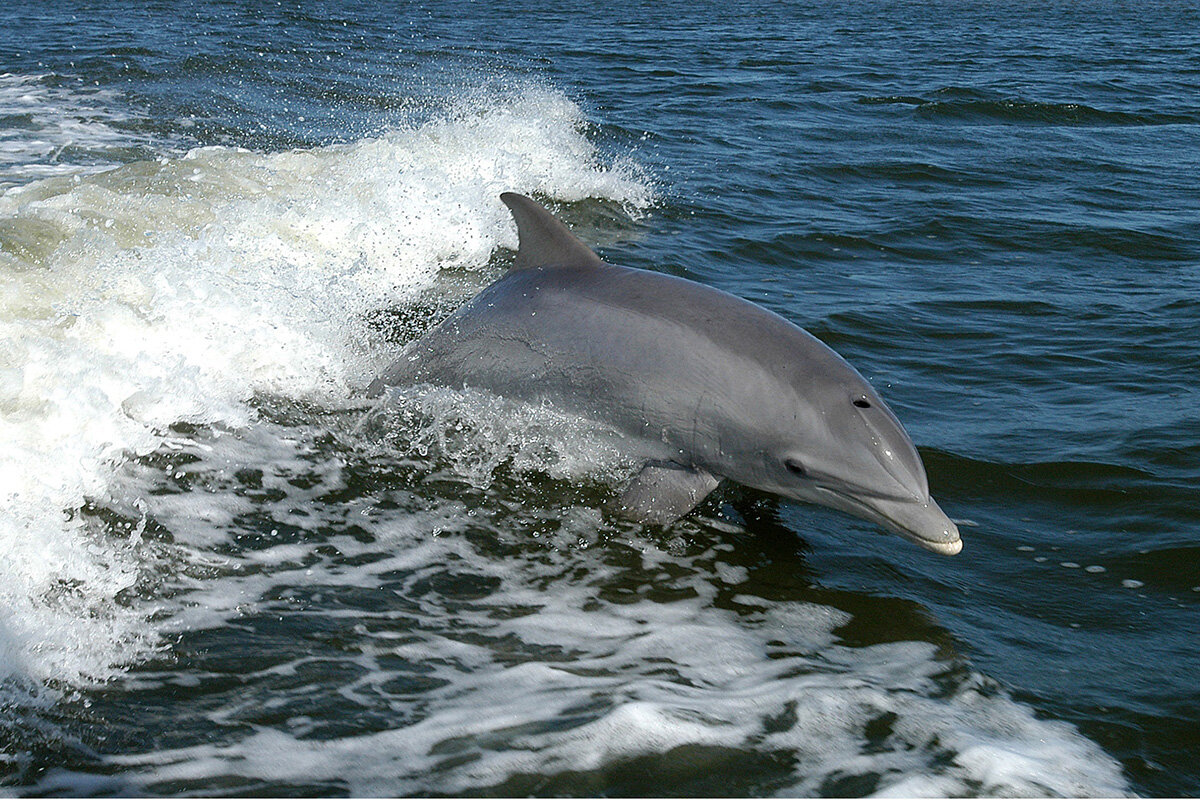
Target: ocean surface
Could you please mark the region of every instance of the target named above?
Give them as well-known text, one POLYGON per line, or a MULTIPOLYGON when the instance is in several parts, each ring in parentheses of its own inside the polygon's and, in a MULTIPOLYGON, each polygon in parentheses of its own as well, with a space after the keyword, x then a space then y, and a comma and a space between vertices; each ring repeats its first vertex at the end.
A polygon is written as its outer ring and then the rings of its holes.
POLYGON ((14 795, 1200 795, 1200 7, 1195 3, 808 2, 446 3, 17 2, 0 6, 0 793, 14 795), (843 354, 888 400, 922 451, 934 496, 963 530, 963 553, 939 557, 858 519, 726 484, 691 517, 665 529, 619 522, 600 511, 636 468, 589 421, 484 395, 412 387, 376 406, 363 388, 410 341, 506 270, 517 240, 501 191, 537 196, 610 262, 684 276, 754 301, 801 325, 843 354))

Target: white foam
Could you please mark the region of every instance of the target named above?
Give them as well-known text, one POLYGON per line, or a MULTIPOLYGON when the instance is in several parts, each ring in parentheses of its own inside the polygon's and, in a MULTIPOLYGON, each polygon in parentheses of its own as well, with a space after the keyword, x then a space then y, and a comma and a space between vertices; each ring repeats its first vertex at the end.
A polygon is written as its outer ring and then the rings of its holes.
MULTIPOLYGON (((292 675, 319 651, 247 676, 216 708, 208 691, 204 715, 233 724, 211 743, 109 757, 104 769, 117 771, 120 782, 97 790, 157 794, 184 780, 193 786, 329 784, 356 795, 472 793, 496 787, 523 793, 523 780, 611 770, 636 758, 685 759, 678 748, 710 747, 736 758, 770 754, 783 772, 772 780, 783 795, 837 794, 840 782, 888 796, 1015 795, 1116 795, 1128 792, 1118 764, 1067 724, 1043 720, 1000 688, 942 658, 932 642, 904 642, 850 647, 837 634, 853 617, 836 607, 750 595, 753 568, 730 562, 731 548, 719 542, 683 546, 600 520, 574 507, 553 512, 568 534, 539 544, 526 538, 514 552, 473 545, 466 531, 501 531, 507 513, 502 500, 471 507, 431 488, 411 497, 402 486, 347 493, 346 460, 373 456, 344 451, 332 459, 313 444, 329 432, 323 425, 284 427, 262 422, 244 431, 180 447, 199 459, 181 468, 129 463, 119 478, 143 489, 185 477, 195 488, 188 492, 146 494, 144 511, 176 535, 175 556, 185 568, 168 579, 168 627, 174 634, 302 616, 306 627, 321 619, 343 630, 336 657, 353 661, 358 670, 316 674, 308 685, 266 690, 274 674, 292 675), (233 494, 225 484, 251 472, 256 487, 280 499, 258 507, 252 523, 223 517, 233 494), (281 708, 306 710, 271 725, 247 728, 242 718, 264 695, 281 708), (346 732, 341 721, 379 714, 382 707, 393 721, 385 731, 346 732), (200 581, 182 574, 206 553, 222 553, 200 581), (372 592, 378 604, 324 602, 342 593, 372 592), (573 546, 576 523, 600 537, 588 547, 573 546), (272 526, 302 528, 304 536, 276 543, 272 526), (421 690, 387 688, 414 674, 428 681, 421 690), (368 527, 371 537, 350 536, 351 520, 368 527), (612 600, 604 589, 625 586, 630 596, 612 600), (322 730, 336 720, 340 731, 331 739, 322 730), (720 595, 733 588, 733 609, 720 595), (481 588, 457 594, 464 581, 481 588), (297 592, 312 603, 293 606, 297 592)), ((69 792, 90 785, 88 777, 53 771, 36 787, 43 792, 69 792)), ((178 676, 131 675, 129 689, 178 676)), ((202 687, 207 679, 201 662, 191 672, 202 687)), ((497 447, 509 448, 510 434, 499 428, 497 447)))
POLYGON ((376 438, 390 457, 414 456, 423 460, 431 456, 452 465, 456 477, 481 488, 489 485, 502 464, 523 472, 538 472, 560 479, 628 477, 632 468, 621 445, 622 434, 604 424, 565 414, 549 406, 536 406, 473 390, 459 391, 424 385, 391 388, 364 417, 358 432, 368 442, 376 438))
MULTIPOLYGON (((515 246, 515 230, 497 194, 510 189, 573 201, 594 195, 634 206, 649 202, 647 183, 627 165, 606 165, 585 135, 586 121, 577 106, 555 91, 527 87, 499 97, 474 97, 419 125, 353 144, 269 154, 214 147, 127 165, 98 174, 65 176, 10 188, 0 196, 0 266, 7 278, 0 290, 0 446, 6 455, 0 465, 0 638, 0 676, 68 685, 107 676, 154 645, 144 609, 114 601, 140 574, 137 547, 92 532, 77 511, 89 497, 108 497, 114 468, 130 454, 147 454, 170 440, 169 426, 181 420, 240 429, 256 418, 250 400, 265 394, 337 408, 388 358, 364 320, 368 312, 402 303, 431 286, 445 267, 481 270, 497 246, 515 246)), ((0 81, 0 95, 26 92, 37 101, 39 84, 8 76, 0 81)))
MULTIPOLYGON (((693 574, 672 582, 694 589, 695 596, 671 602, 608 603, 595 593, 603 560, 551 549, 543 559, 483 559, 456 537, 420 539, 416 529, 401 558, 415 574, 394 592, 421 600, 420 628, 400 627, 391 639, 383 616, 355 613, 382 633, 356 639, 370 673, 339 690, 349 708, 373 705, 397 662, 447 683, 412 701, 420 716, 385 731, 327 739, 312 736, 311 718, 252 731, 234 740, 117 757, 123 781, 145 792, 160 791, 165 782, 227 780, 334 783, 355 795, 462 793, 500 786, 517 778, 603 770, 642 756, 664 756, 684 746, 708 746, 740 753, 774 753, 793 766, 785 794, 829 794, 831 782, 860 776, 884 795, 1112 795, 1126 792, 1118 765, 1066 724, 1044 721, 994 687, 983 692, 969 679, 948 693, 937 683, 948 669, 931 644, 910 642, 854 648, 839 644, 833 631, 850 616, 828 607, 757 599, 761 612, 741 614, 718 608, 703 565, 712 553, 680 558, 660 551, 646 563, 671 563, 693 574), (455 564, 472 575, 494 578, 496 589, 468 606, 443 606, 439 595, 418 591, 423 581, 455 564), (885 747, 865 750, 865 728, 888 718, 885 747), (512 658, 548 648, 544 659, 512 658), (552 592, 542 585, 550 573, 555 576, 552 592), (572 561, 586 567, 570 579, 572 561)), ((351 574, 311 564, 303 574, 229 578, 243 599, 274 585, 379 587, 381 575, 396 573, 396 564, 387 557, 351 574)))
POLYGON ((149 140, 129 130, 130 115, 122 111, 120 102, 112 91, 95 87, 56 85, 48 75, 0 73, 0 118, 7 118, 7 124, 0 126, 0 188, 40 178, 93 171, 128 159, 132 150, 150 147, 149 140))

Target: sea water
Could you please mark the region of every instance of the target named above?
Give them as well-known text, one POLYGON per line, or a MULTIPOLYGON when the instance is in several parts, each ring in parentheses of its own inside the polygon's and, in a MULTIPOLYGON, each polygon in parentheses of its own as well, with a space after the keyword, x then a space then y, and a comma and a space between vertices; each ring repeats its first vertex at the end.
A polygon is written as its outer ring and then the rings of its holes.
POLYGON ((0 11, 0 782, 10 794, 623 794, 982 795, 1193 794, 1199 789, 1195 642, 1199 585, 1200 154, 1196 8, 965 3, 511 5, 249 6, 212 3, 91 8, 16 4, 0 11), (922 450, 934 495, 963 530, 964 553, 946 560, 849 517, 729 486, 667 530, 627 524, 600 511, 635 469, 605 423, 469 392, 406 386, 376 403, 363 390, 399 349, 505 270, 517 239, 500 191, 538 196, 611 262, 687 276, 757 302, 806 327, 842 353, 888 398, 922 450))

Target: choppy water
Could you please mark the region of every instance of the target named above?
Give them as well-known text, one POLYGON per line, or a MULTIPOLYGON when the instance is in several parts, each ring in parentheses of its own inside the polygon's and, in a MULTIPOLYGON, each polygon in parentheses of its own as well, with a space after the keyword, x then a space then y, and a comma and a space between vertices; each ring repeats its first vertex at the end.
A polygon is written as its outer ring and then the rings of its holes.
POLYGON ((12 794, 1195 794, 1200 791, 1197 613, 1200 597, 1200 11, 1192 4, 791 3, 655 4, 402 4, 373 11, 331 1, 294 8, 207 4, 8 4, 0 12, 0 787, 12 794), (857 520, 730 486, 667 532, 614 521, 597 511, 633 468, 603 432, 569 417, 476 395, 417 389, 370 417, 361 390, 399 348, 505 269, 516 234, 497 195, 508 189, 541 196, 610 261, 688 276, 767 305, 832 344, 883 392, 923 451, 934 495, 963 528, 964 554, 941 559, 857 520))

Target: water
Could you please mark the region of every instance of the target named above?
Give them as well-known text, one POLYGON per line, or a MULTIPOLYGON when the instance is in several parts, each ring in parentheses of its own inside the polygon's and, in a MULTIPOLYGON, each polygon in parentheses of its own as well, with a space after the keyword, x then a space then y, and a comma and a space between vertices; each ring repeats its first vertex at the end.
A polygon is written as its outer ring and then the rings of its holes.
POLYGON ((297 9, 238 4, 11 4, 0 11, 0 486, 0 786, 20 794, 1197 794, 1197 611, 1200 600, 1200 419, 1197 415, 1200 311, 1200 10, 1194 4, 1132 5, 886 3, 810 4, 412 4, 369 10, 329 1, 297 9), (398 349, 504 270, 516 236, 497 194, 506 189, 539 195, 610 261, 687 276, 767 305, 833 345, 883 392, 922 450, 935 496, 963 529, 964 553, 941 559, 857 520, 729 486, 666 532, 618 522, 598 511, 634 468, 599 425, 487 397, 415 388, 372 415, 361 390, 398 349))

